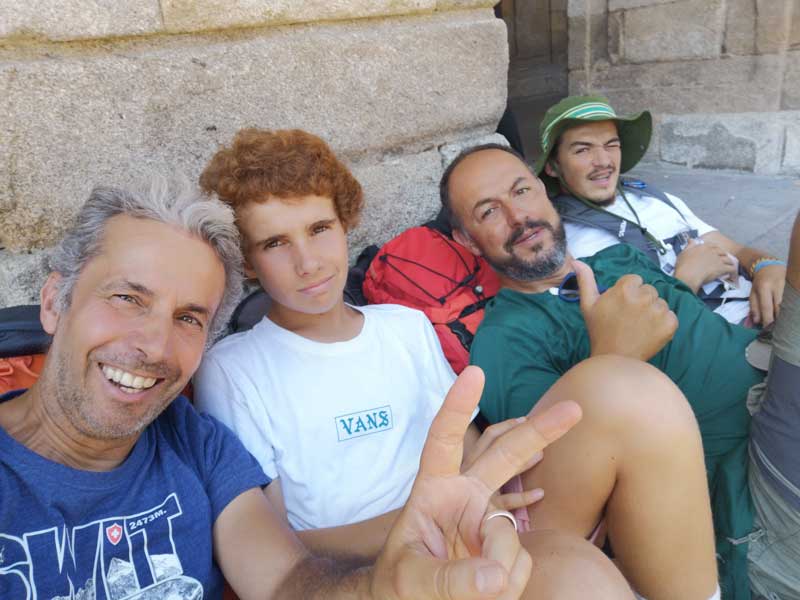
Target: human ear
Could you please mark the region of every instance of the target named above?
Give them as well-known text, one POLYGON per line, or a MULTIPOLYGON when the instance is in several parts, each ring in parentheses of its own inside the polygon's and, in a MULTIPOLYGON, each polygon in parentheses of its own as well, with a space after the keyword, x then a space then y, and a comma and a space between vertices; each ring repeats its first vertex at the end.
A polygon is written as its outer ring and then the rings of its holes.
POLYGON ((454 240, 466 248, 472 253, 477 256, 481 256, 482 253, 469 234, 464 231, 459 227, 455 227, 452 231, 454 240))
POLYGON ((544 168, 546 174, 554 178, 558 178, 560 173, 559 172, 558 163, 553 159, 546 161, 544 168))
POLYGON ((54 335, 60 316, 61 307, 58 306, 58 297, 63 277, 60 273, 52 272, 48 277, 43 286, 40 292, 40 321, 45 331, 49 334, 54 335))

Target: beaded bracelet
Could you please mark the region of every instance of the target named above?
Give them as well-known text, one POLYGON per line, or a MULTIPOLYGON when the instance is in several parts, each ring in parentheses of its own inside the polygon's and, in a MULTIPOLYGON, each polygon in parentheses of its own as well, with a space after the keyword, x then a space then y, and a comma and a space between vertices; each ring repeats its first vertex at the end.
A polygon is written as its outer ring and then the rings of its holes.
POLYGON ((788 264, 784 261, 772 256, 766 256, 759 259, 752 264, 750 268, 750 277, 752 281, 756 273, 764 267, 769 266, 776 265, 780 265, 785 267, 788 264))

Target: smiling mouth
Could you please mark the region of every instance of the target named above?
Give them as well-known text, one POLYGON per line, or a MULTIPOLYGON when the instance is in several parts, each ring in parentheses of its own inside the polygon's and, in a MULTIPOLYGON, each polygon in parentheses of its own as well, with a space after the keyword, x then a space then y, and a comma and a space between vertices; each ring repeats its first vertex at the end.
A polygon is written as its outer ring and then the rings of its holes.
POLYGON ((148 377, 129 372, 122 369, 101 363, 100 368, 106 379, 123 391, 128 394, 133 394, 145 391, 151 388, 163 379, 148 377))
POLYGON ((522 235, 512 244, 515 246, 522 244, 528 241, 539 234, 543 229, 542 227, 537 227, 522 235))
POLYGON ((607 170, 609 171, 604 171, 597 173, 592 174, 587 178, 591 181, 599 181, 606 180, 611 178, 615 170, 607 170))
POLYGON ((306 287, 299 290, 302 293, 312 293, 323 287, 335 277, 332 275, 318 282, 306 287))

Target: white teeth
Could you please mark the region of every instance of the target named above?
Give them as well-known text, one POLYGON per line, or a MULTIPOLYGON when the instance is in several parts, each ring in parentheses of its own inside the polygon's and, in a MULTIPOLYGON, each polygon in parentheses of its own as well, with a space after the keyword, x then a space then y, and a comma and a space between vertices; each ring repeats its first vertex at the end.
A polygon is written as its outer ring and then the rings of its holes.
POLYGON ((131 393, 152 387, 156 383, 157 379, 135 375, 107 365, 102 365, 102 370, 107 379, 126 387, 123 391, 131 393))

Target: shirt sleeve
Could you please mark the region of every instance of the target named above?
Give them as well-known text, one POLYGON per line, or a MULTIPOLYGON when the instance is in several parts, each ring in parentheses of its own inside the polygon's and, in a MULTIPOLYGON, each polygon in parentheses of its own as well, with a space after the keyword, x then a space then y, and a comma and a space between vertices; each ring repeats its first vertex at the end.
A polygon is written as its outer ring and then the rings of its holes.
MULTIPOLYGON (((431 407, 434 415, 440 409, 445 397, 456 378, 455 374, 444 355, 439 339, 432 324, 423 313, 419 313, 419 327, 422 334, 422 345, 420 349, 421 355, 425 361, 425 382, 433 392, 430 396, 433 403, 431 407)), ((474 419, 478 412, 477 407, 472 417, 474 419)))
POLYGON ((533 338, 537 333, 531 332, 530 340, 518 339, 496 327, 488 327, 480 330, 473 343, 470 362, 483 368, 486 380, 480 404, 481 413, 492 423, 527 415, 543 395, 561 376, 562 372, 551 359, 546 348, 536 348, 533 338))
POLYGON ((209 499, 214 521, 218 517, 230 502, 246 491, 267 485, 270 481, 257 462, 236 437, 227 427, 209 415, 199 415, 183 397, 173 402, 171 413, 173 428, 182 441, 183 448, 189 453, 202 481, 209 499))
POLYGON ((274 447, 271 440, 272 436, 269 420, 259 415, 254 414, 254 408, 260 400, 260 393, 247 375, 237 376, 232 373, 212 355, 207 355, 193 379, 195 404, 199 411, 208 413, 223 423, 232 430, 247 449, 256 459, 265 473, 273 480, 278 477, 274 447))
POLYGON ((688 223, 692 229, 696 229, 699 237, 706 234, 717 229, 698 218, 683 200, 671 194, 666 194, 688 223))
POLYGON ((582 258, 591 256, 604 249, 619 243, 619 240, 612 235, 607 231, 598 227, 591 227, 576 223, 564 222, 564 227, 567 240, 568 249, 574 258, 582 258))

